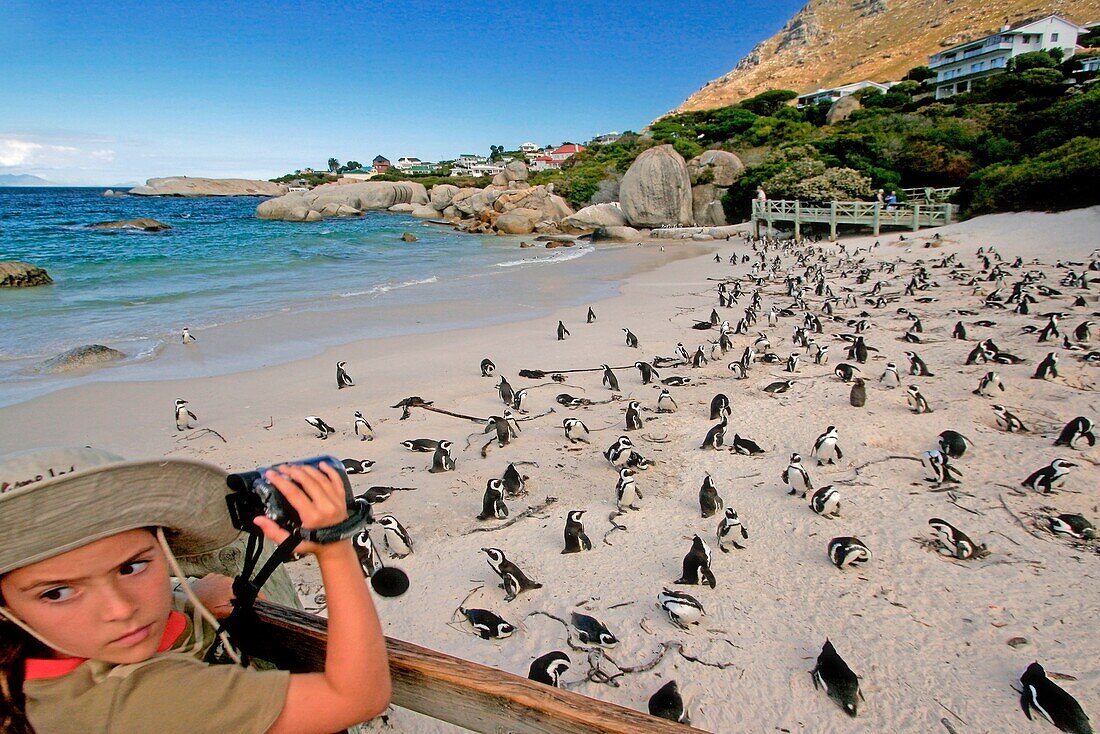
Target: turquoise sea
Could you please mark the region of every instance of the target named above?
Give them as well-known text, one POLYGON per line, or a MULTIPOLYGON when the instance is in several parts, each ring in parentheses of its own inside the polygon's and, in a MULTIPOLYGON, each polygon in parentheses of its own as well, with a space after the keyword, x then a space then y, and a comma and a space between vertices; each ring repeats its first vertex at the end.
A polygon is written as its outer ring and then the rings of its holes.
POLYGON ((102 188, 0 188, 0 260, 24 260, 46 268, 56 282, 50 287, 0 290, 0 405, 75 382, 41 374, 40 362, 74 346, 96 343, 120 349, 133 364, 153 361, 165 344, 176 343, 185 325, 200 339, 215 329, 284 314, 334 314, 334 318, 299 320, 300 330, 250 344, 248 354, 226 355, 197 364, 161 364, 155 373, 115 368, 97 371, 95 379, 145 379, 219 373, 287 360, 362 338, 431 331, 529 317, 557 306, 594 300, 615 293, 618 278, 631 268, 627 261, 586 244, 557 249, 519 249, 519 238, 466 235, 407 216, 382 212, 311 224, 262 221, 253 216, 257 198, 170 198, 104 197, 102 188), (149 216, 173 227, 164 233, 89 230, 90 223, 149 216), (402 320, 403 308, 428 305, 432 319, 402 320), (335 318, 336 313, 362 309, 362 318, 335 318), (400 240, 406 230, 419 238, 410 244, 400 240))

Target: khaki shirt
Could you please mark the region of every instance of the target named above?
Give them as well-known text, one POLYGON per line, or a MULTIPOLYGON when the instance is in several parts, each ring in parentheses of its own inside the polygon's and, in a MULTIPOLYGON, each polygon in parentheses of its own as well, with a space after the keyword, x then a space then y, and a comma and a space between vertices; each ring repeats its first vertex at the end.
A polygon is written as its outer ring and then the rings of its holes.
POLYGON ((38 734, 131 734, 197 734, 201 732, 251 733, 261 734, 269 729, 283 709, 290 675, 285 671, 262 671, 231 665, 208 665, 200 659, 213 641, 213 631, 198 617, 174 611, 171 615, 157 655, 141 663, 118 665, 92 660, 70 659, 28 659, 24 687, 27 717, 38 734))

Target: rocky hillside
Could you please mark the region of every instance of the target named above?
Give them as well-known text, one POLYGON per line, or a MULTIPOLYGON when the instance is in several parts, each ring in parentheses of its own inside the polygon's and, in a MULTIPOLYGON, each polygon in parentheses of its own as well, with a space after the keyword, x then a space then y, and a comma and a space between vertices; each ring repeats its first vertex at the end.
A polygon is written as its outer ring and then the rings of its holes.
POLYGON ((770 89, 789 88, 801 93, 866 79, 880 81, 900 79, 908 69, 926 62, 928 56, 948 46, 996 31, 1007 18, 1009 23, 1053 12, 1080 23, 1100 20, 1100 0, 811 0, 776 35, 760 43, 727 74, 710 82, 691 96, 675 111, 679 112, 722 107, 770 89))

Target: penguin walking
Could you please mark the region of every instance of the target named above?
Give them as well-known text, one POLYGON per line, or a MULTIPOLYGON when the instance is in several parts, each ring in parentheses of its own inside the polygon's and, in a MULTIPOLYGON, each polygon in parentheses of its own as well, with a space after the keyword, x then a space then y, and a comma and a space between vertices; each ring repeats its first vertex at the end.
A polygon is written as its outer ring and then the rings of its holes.
POLYGON ((623 328, 622 330, 625 334, 626 346, 637 349, 639 346, 639 342, 637 336, 632 333, 629 329, 623 328))
POLYGON ((854 407, 862 407, 866 406, 867 392, 864 378, 855 378, 852 382, 852 386, 849 398, 850 404, 854 407))
POLYGON ((995 371, 988 371, 980 380, 978 385, 973 394, 987 397, 991 396, 994 389, 998 388, 1003 392, 1005 388, 1000 378, 999 374, 995 371))
POLYGON ((725 433, 728 424, 726 416, 723 415, 718 423, 709 430, 700 447, 700 449, 712 448, 716 450, 723 446, 725 433))
POLYGON ((356 384, 347 373, 346 369, 347 361, 339 361, 336 366, 336 380, 338 389, 343 389, 347 387, 352 387, 356 384))
POLYGON ((717 490, 713 480, 709 473, 705 475, 699 491, 699 501, 702 518, 709 518, 724 507, 724 503, 717 490))
POLYGON ((650 715, 685 725, 690 725, 690 719, 678 687, 677 680, 670 680, 651 696, 648 702, 648 708, 650 715))
POLYGON ((1079 415, 1064 426, 1059 436, 1054 442, 1054 446, 1062 446, 1074 449, 1077 442, 1084 439, 1090 447, 1096 446, 1096 439, 1093 422, 1089 418, 1079 415))
POLYGON ((1048 380, 1059 376, 1057 368, 1058 358, 1054 352, 1049 352, 1045 358, 1038 365, 1032 379, 1048 380))
POLYGON ((508 509, 504 501, 503 482, 499 479, 493 478, 488 480, 483 496, 482 511, 476 518, 483 521, 491 519, 504 519, 508 517, 508 509))
POLYGON ((403 558, 414 552, 411 537, 403 525, 392 514, 386 514, 376 520, 376 524, 380 526, 384 532, 383 539, 392 558, 403 558))
POLYGON ((182 331, 181 338, 181 344, 187 345, 194 344, 197 340, 190 332, 188 327, 184 327, 182 331))
POLYGON ((570 616, 570 624, 577 632, 578 641, 582 644, 594 645, 606 648, 611 648, 617 645, 619 641, 608 629, 604 624, 594 617, 574 611, 570 616))
POLYGON ((995 418, 998 426, 1004 430, 1011 433, 1016 432, 1029 432, 1029 430, 1016 415, 1010 412, 1005 406, 999 405, 993 405, 992 408, 995 414, 995 418))
POLYGON ((695 585, 706 584, 712 588, 716 588, 716 580, 711 570, 711 552, 709 547, 697 533, 693 539, 692 547, 683 560, 681 577, 674 584, 695 585))
POLYGON ((639 370, 643 386, 644 385, 648 385, 654 377, 660 378, 659 373, 654 369, 652 365, 646 362, 638 361, 633 365, 639 370))
POLYGON ((626 428, 627 431, 639 430, 644 426, 640 414, 640 402, 632 400, 628 402, 625 416, 626 428))
POLYGON ((489 564, 502 580, 502 587, 506 593, 506 601, 513 601, 520 592, 542 588, 542 584, 536 582, 527 577, 521 569, 507 558, 502 550, 494 548, 482 548, 481 550, 487 555, 489 564))
POLYGON ((634 502, 635 499, 641 499, 641 495, 637 488, 634 478, 634 473, 630 468, 624 467, 619 470, 619 474, 616 486, 616 497, 617 507, 621 513, 624 509, 639 510, 638 506, 634 502))
POLYGON ((1097 530, 1090 521, 1080 514, 1070 514, 1066 513, 1047 517, 1051 532, 1060 535, 1067 535, 1076 539, 1089 540, 1097 538, 1097 530))
POLYGON ((1030 474, 1020 485, 1049 495, 1053 490, 1062 486, 1071 469, 1077 465, 1064 459, 1056 458, 1047 466, 1041 468, 1030 474))
POLYGON ((926 364, 923 360, 916 352, 907 351, 903 352, 909 361, 909 374, 912 376, 924 376, 931 377, 935 374, 930 372, 926 364))
POLYGON ((932 518, 927 522, 936 534, 940 546, 938 550, 940 554, 954 557, 960 560, 967 560, 975 558, 983 554, 986 550, 985 546, 974 543, 966 534, 946 521, 939 518, 932 518))
POLYGON ((592 544, 585 532, 581 519, 585 510, 571 510, 567 515, 564 533, 564 550, 560 553, 569 554, 592 550, 592 544))
POLYGON ((712 400, 710 406, 709 420, 718 420, 722 415, 729 416, 732 414, 729 398, 724 394, 716 394, 712 400))
POLYGON ((917 414, 928 413, 933 412, 925 397, 920 392, 916 385, 910 385, 907 389, 907 400, 910 410, 917 414))
POLYGON ((490 359, 486 358, 480 363, 481 375, 483 377, 491 377, 495 374, 496 366, 490 359))
POLYGON ((587 313, 586 319, 586 323, 589 324, 596 322, 597 318, 595 313, 593 309, 589 306, 587 313))
POLYGON ((700 624, 701 618, 707 615, 703 606, 693 595, 678 591, 663 589, 657 598, 658 606, 666 613, 673 624, 683 630, 690 631, 690 626, 700 624))
POLYGON ((1023 712, 1032 721, 1032 709, 1060 730, 1072 734, 1092 734, 1093 730, 1089 722, 1089 718, 1075 698, 1048 678, 1042 665, 1037 662, 1032 662, 1021 676, 1020 681, 1022 689, 1020 701, 1023 712))
POLYGON ((788 466, 782 471, 781 478, 784 484, 789 488, 788 495, 794 495, 800 491, 804 498, 807 492, 813 489, 812 482, 807 471, 803 465, 800 454, 792 452, 788 466))
POLYGON ((672 413, 678 411, 678 405, 667 388, 663 388, 658 397, 657 404, 657 413, 672 413))
POLYGON ((589 438, 590 432, 587 426, 580 419, 574 418, 567 418, 563 420, 563 425, 566 437, 572 445, 579 442, 589 443, 589 438))
POLYGON ((885 367, 884 371, 878 381, 886 387, 892 389, 900 386, 901 381, 897 365, 892 362, 888 362, 885 367))
POLYGON ((861 565, 870 561, 872 556, 870 551, 862 541, 854 537, 837 537, 829 541, 828 548, 828 555, 833 564, 840 569, 850 566, 861 565))
POLYGON ((361 412, 357 410, 354 414, 354 433, 359 437, 360 441, 372 441, 374 438, 373 433, 373 429, 361 412))
POLYGON ((554 651, 536 658, 531 664, 528 675, 528 679, 553 687, 559 687, 561 676, 570 669, 570 660, 564 652, 554 651))
POLYGON ((515 393, 512 387, 505 377, 501 375, 501 380, 496 389, 501 400, 505 405, 511 407, 514 403, 515 393))
POLYGON ((557 340, 561 341, 565 340, 566 336, 570 335, 570 333, 566 327, 564 326, 563 322, 559 320, 557 327, 557 340))
POLYGON ((745 546, 738 543, 735 536, 740 535, 743 540, 747 540, 749 536, 747 529, 740 520, 737 512, 732 508, 726 508, 724 516, 720 522, 716 531, 719 549, 723 552, 729 552, 729 549, 724 546, 724 542, 727 538, 733 546, 739 550, 743 550, 745 546))
POLYGON ((815 668, 811 672, 815 689, 823 688, 829 697, 841 707, 850 717, 857 716, 858 702, 863 697, 859 689, 858 677, 836 651, 831 641, 827 638, 817 659, 815 668))
POLYGON ((827 518, 832 518, 839 517, 841 497, 839 491, 835 489, 832 485, 826 485, 815 491, 811 496, 809 502, 810 508, 817 514, 827 518))
POLYGON ((327 439, 330 434, 335 434, 335 429, 324 421, 322 418, 315 416, 306 416, 305 421, 319 432, 319 436, 317 436, 323 440, 327 439))
POLYGON ((628 437, 624 435, 619 437, 615 442, 604 451, 604 456, 614 467, 619 468, 626 464, 629 458, 630 452, 633 448, 633 444, 628 437))
POLYGON ((181 431, 193 428, 191 421, 197 421, 195 414, 187 407, 189 403, 183 399, 177 399, 175 402, 175 423, 178 431, 181 431))
POLYGON ((843 459, 843 453, 838 444, 838 432, 835 426, 828 426, 825 432, 818 436, 810 455, 818 460, 818 467, 826 463, 835 464, 836 459, 843 459))
POLYGON ((433 454, 432 466, 429 470, 430 473, 438 473, 455 470, 456 466, 456 462, 452 455, 450 450, 453 445, 450 441, 444 440, 439 442, 437 447, 433 454))
POLYGON ((504 639, 514 634, 516 628, 494 613, 483 609, 459 607, 458 611, 468 620, 474 631, 483 640, 495 639, 504 639))
POLYGON ((611 368, 606 364, 601 365, 603 369, 602 384, 611 390, 616 392, 620 391, 618 380, 611 368))

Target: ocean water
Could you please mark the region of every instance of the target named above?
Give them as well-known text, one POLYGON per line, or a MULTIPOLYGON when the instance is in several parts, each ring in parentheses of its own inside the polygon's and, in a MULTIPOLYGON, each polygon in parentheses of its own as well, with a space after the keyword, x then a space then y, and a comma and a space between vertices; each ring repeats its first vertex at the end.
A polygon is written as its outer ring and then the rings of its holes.
POLYGON ((56 282, 50 287, 0 290, 0 404, 11 403, 88 377, 44 375, 39 368, 44 360, 78 344, 105 344, 127 353, 127 366, 156 360, 166 345, 176 344, 185 325, 200 339, 219 330, 284 314, 297 316, 300 331, 250 344, 248 354, 229 354, 197 364, 165 361, 155 371, 115 368, 96 371, 94 379, 145 379, 213 374, 291 359, 356 339, 474 325, 527 317, 567 303, 578 303, 610 295, 629 264, 587 244, 557 249, 518 249, 519 238, 461 234, 408 216, 380 212, 311 224, 262 221, 253 216, 257 198, 176 198, 102 197, 103 188, 0 188, 0 260, 24 260, 46 268, 56 282), (149 216, 173 227, 162 233, 93 230, 89 223, 149 216), (435 305, 431 321, 401 319, 402 307, 435 305), (336 318, 339 312, 363 311, 363 318, 336 318), (399 238, 408 230, 419 239, 409 244, 399 238), (300 319, 306 314, 333 314, 333 318, 300 319))

